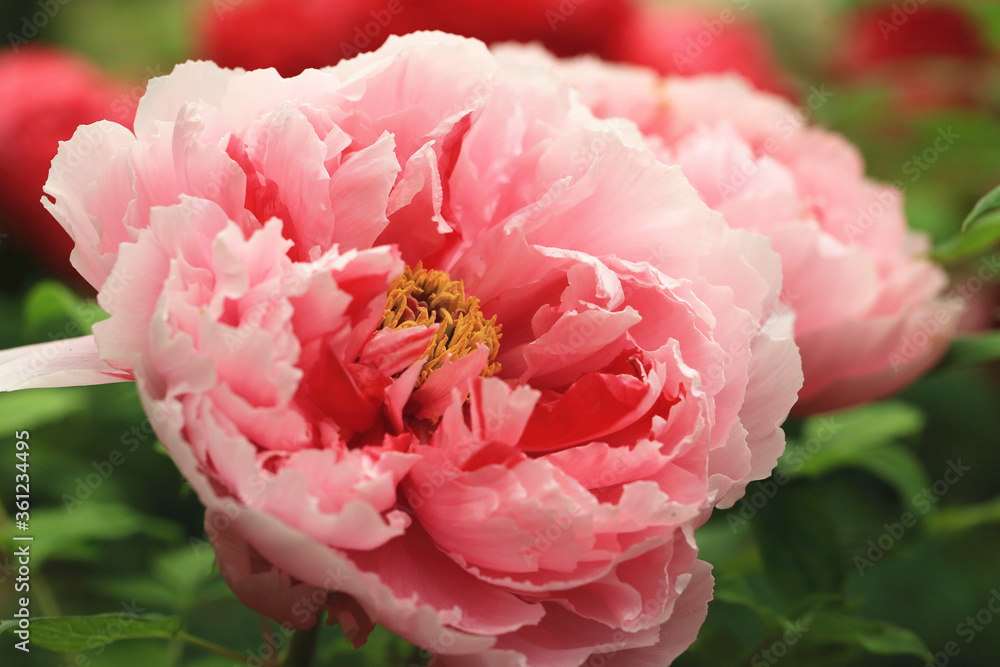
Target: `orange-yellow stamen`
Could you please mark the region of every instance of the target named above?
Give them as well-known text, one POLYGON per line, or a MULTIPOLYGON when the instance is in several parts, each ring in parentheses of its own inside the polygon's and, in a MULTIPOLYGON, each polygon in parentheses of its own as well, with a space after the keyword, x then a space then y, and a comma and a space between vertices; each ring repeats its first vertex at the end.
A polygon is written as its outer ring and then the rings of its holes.
POLYGON ((475 352, 480 344, 485 344, 489 350, 488 361, 481 375, 486 377, 499 373, 501 366, 495 360, 498 353, 501 325, 497 325, 495 316, 487 320, 479 309, 479 300, 475 297, 466 297, 463 281, 454 281, 445 271, 425 269, 419 263, 415 269, 407 266, 403 274, 394 281, 389 289, 385 311, 380 328, 402 329, 418 326, 440 325, 428 347, 428 358, 416 383, 417 388, 436 370, 442 367, 449 359, 454 360, 475 352))

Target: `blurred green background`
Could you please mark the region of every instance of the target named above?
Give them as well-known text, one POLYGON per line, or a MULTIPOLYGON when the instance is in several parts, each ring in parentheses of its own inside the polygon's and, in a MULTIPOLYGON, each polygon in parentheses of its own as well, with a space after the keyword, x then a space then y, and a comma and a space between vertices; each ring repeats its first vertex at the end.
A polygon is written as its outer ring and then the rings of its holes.
MULTIPOLYGON (((744 502, 716 516, 697 534, 703 557, 716 566, 716 598, 696 646, 675 664, 684 666, 841 665, 911 667, 925 664, 990 667, 1000 664, 1000 616, 988 608, 1000 609, 1000 377, 996 348, 959 346, 942 366, 891 402, 788 425, 790 446, 775 478, 751 486, 744 502)), ((0 394, 0 487, 5 514, 0 519, 0 619, 9 619, 15 608, 12 528, 15 431, 30 430, 33 614, 49 616, 119 613, 124 605, 180 618, 185 630, 251 658, 262 645, 262 620, 238 603, 221 580, 205 542, 200 505, 150 433, 133 387, 124 385, 0 394)), ((859 3, 845 0, 759 0, 750 4, 805 101, 813 85, 825 85, 833 95, 811 114, 816 123, 842 133, 858 145, 874 178, 905 183, 910 222, 942 244, 952 237, 977 199, 1000 182, 1000 78, 988 71, 974 105, 934 107, 900 114, 884 81, 840 80, 828 65, 842 47, 848 18, 859 3), (904 165, 927 149, 945 126, 961 137, 914 181, 904 165)), ((188 58, 197 1, 69 0, 37 38, 82 53, 108 71, 138 84, 188 58)), ((0 243, 0 349, 82 334, 101 316, 92 304, 6 243, 0 243)), ((176 640, 131 640, 72 655, 33 649, 29 657, 13 649, 14 635, 0 635, 0 665, 233 666, 234 660, 176 640)), ((324 629, 317 665, 417 664, 420 656, 398 639, 377 631, 365 652, 354 652, 335 629, 324 629)), ((972 15, 995 50, 1000 52, 1000 2, 954 3, 972 15)), ((7 1, 0 16, 7 35, 38 2, 7 1)), ((957 278, 979 267, 977 258, 951 264, 957 278)))

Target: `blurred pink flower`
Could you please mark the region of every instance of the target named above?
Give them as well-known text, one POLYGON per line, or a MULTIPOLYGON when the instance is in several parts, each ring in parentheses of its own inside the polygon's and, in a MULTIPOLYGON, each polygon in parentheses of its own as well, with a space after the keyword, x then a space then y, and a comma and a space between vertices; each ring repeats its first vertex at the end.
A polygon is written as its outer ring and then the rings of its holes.
POLYGON ((652 68, 664 75, 692 75, 706 73, 737 73, 761 89, 794 98, 790 83, 777 62, 763 28, 736 6, 713 7, 698 3, 665 6, 654 3, 646 3, 630 14, 617 33, 610 55, 613 60, 652 68))
MULTIPOLYGON (((590 59, 558 62, 540 50, 510 46, 497 50, 505 61, 547 62, 576 85, 584 102, 601 118, 623 117, 635 121, 663 163, 679 165, 708 206, 723 214, 730 226, 767 235, 783 260, 782 302, 795 311, 795 338, 801 350, 805 383, 794 412, 807 413, 837 409, 887 396, 905 387, 939 360, 953 336, 963 308, 959 302, 944 297, 947 274, 926 258, 928 239, 907 229, 899 190, 867 180, 861 155, 840 136, 807 126, 808 106, 798 108, 773 95, 757 92, 737 77, 711 76, 660 78, 648 70, 606 64, 590 59)), ((823 90, 816 89, 811 104, 822 104, 823 90)))
POLYGON ((9 50, 0 55, 0 128, 0 219, 22 245, 63 278, 78 278, 68 261, 73 242, 40 204, 42 189, 60 141, 68 140, 79 125, 108 118, 130 126, 135 104, 125 93, 125 86, 116 83, 76 56, 47 48, 23 48, 17 51, 9 50))
POLYGON ((207 508, 206 524, 224 577, 244 603, 295 628, 311 626, 325 607, 357 644, 376 621, 452 665, 576 665, 596 654, 617 665, 667 664, 694 640, 712 592, 709 566, 697 560, 693 533, 715 505, 730 506, 750 481, 768 475, 785 443, 780 429, 802 380, 788 316, 776 315, 780 262, 763 237, 731 229, 703 204, 678 169, 659 164, 631 128, 595 120, 574 98, 568 84, 541 68, 501 65, 481 43, 438 33, 394 39, 372 54, 286 80, 269 70, 240 72, 192 62, 151 83, 139 106, 134 133, 110 122, 83 127, 60 150, 47 185, 48 207, 77 241, 72 262, 95 287, 110 318, 96 326, 94 338, 0 353, 0 389, 107 380, 132 375, 159 437, 207 508))

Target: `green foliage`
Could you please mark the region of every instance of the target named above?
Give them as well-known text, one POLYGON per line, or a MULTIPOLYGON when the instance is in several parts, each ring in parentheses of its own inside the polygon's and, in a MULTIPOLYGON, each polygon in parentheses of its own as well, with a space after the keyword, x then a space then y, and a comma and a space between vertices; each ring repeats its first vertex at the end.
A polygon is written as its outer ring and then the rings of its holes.
POLYGON ((793 478, 799 476, 818 477, 843 468, 857 468, 865 471, 893 487, 902 499, 910 499, 928 484, 928 479, 922 465, 912 451, 899 443, 919 434, 923 430, 924 419, 919 410, 902 402, 884 402, 808 420, 804 423, 801 437, 790 441, 778 467, 779 471, 793 478))
MULTIPOLYGON (((181 628, 181 620, 176 617, 164 617, 153 615, 132 615, 121 613, 90 616, 47 618, 32 618, 30 628, 31 643, 50 650, 61 652, 73 652, 99 649, 113 642, 132 639, 168 639, 177 635, 181 628)), ((0 630, 8 629, 0 626, 0 630)))
MULTIPOLYGON (((66 47, 86 53, 103 67, 138 85, 152 75, 158 76, 168 73, 174 64, 186 60, 191 54, 192 22, 196 19, 188 13, 197 9, 205 12, 205 2, 184 0, 160 0, 156 2, 136 2, 132 0, 90 0, 84 3, 67 2, 49 26, 49 36, 66 47)), ((134 90, 129 90, 125 93, 131 103, 137 101, 144 88, 140 85, 134 90)), ((208 4, 211 13, 211 0, 208 4)))
POLYGON ((844 560, 840 550, 836 528, 828 508, 809 482, 794 482, 781 490, 780 502, 769 502, 758 514, 753 523, 767 577, 772 587, 792 601, 816 594, 836 595, 840 591, 844 575, 844 560))
POLYGON ((984 503, 968 506, 958 506, 944 509, 931 516, 928 520, 928 531, 932 533, 963 533, 984 526, 992 524, 1000 524, 1000 496, 984 503))
POLYGON ((1000 186, 992 190, 980 199, 969 214, 962 223, 962 231, 966 232, 975 226, 979 225, 1000 211, 1000 186))
POLYGON ((967 230, 935 247, 933 253, 933 260, 946 264, 952 264, 986 252, 995 246, 1000 237, 1000 216, 993 215, 971 226, 967 230))
MULTIPOLYGON (((45 537, 34 542, 32 548, 33 563, 40 564, 52 559, 69 560, 93 560, 101 558, 104 553, 99 544, 139 535, 144 535, 163 541, 175 540, 180 536, 177 527, 173 523, 138 514, 122 504, 107 504, 91 501, 71 509, 57 507, 34 510, 31 514, 30 524, 32 532, 45 537)), ((12 525, 6 524, 0 530, 0 541, 9 542, 16 532, 12 525)))
POLYGON ((81 412, 87 407, 87 390, 73 388, 43 389, 10 393, 0 393, 0 433, 11 433, 15 431, 30 430, 68 418, 81 412))
POLYGON ((947 355, 940 365, 938 371, 958 370, 970 368, 1000 359, 1000 332, 991 331, 974 335, 966 336, 956 339, 952 344, 947 355))
POLYGON ((837 612, 821 611, 810 615, 805 622, 808 627, 810 641, 858 646, 875 655, 912 655, 926 661, 932 660, 931 654, 925 643, 910 630, 894 626, 886 623, 837 612))
POLYGON ((52 329, 54 324, 67 320, 63 337, 73 337, 89 334, 94 324, 108 317, 94 299, 82 299, 62 283, 49 280, 38 283, 29 293, 25 299, 24 310, 25 326, 29 333, 37 334, 52 329))
POLYGON ((940 262, 951 263, 984 253, 995 247, 1000 237, 1000 185, 982 197, 962 222, 960 234, 938 245, 934 251, 934 258, 940 262))
POLYGON ((184 615, 197 607, 230 598, 230 592, 223 582, 218 578, 215 566, 214 552, 210 549, 195 550, 188 547, 182 547, 155 557, 151 572, 133 576, 109 578, 96 582, 103 591, 124 599, 137 598, 148 604, 184 615))
POLYGON ((414 647, 378 625, 370 636, 363 651, 358 651, 345 639, 338 629, 333 631, 317 652, 316 665, 335 665, 339 667, 378 667, 384 665, 408 667, 425 663, 427 657, 421 658, 414 647), (411 661, 414 656, 417 660, 411 661))

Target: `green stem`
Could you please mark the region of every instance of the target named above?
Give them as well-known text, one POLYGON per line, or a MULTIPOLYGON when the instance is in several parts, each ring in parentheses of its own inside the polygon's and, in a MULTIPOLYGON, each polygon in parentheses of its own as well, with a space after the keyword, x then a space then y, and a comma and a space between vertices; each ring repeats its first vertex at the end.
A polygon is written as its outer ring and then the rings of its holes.
MULTIPOLYGON (((191 635, 183 631, 175 635, 175 639, 209 651, 238 662, 242 664, 250 664, 250 657, 231 650, 207 640, 191 635)), ((268 667, 280 667, 279 663, 268 660, 261 663, 268 667)), ((256 659, 254 659, 257 664, 262 664, 256 659)))
POLYGON ((40 573, 33 574, 32 586, 35 592, 35 597, 44 616, 53 617, 57 617, 62 616, 61 609, 53 592, 46 579, 42 577, 40 573))
POLYGON ((283 667, 310 667, 318 644, 319 634, 322 619, 319 619, 315 625, 311 628, 303 631, 297 631, 293 636, 290 645, 290 649, 283 667))
POLYGON ((261 632, 261 636, 267 651, 268 651, 267 655, 274 656, 278 656, 279 652, 278 648, 272 640, 273 636, 273 627, 271 621, 267 617, 260 613, 259 618, 261 632))

